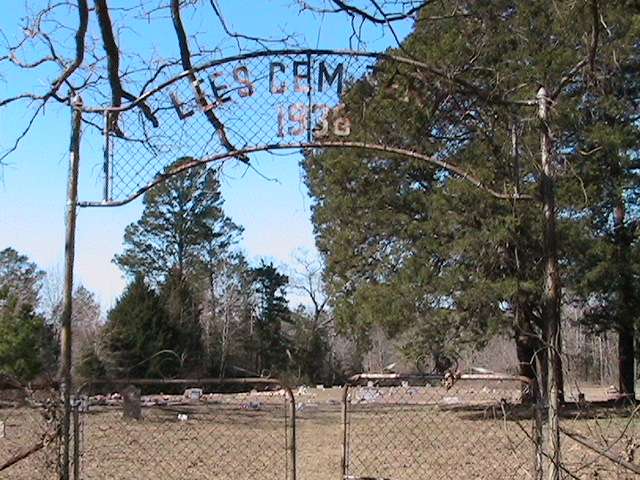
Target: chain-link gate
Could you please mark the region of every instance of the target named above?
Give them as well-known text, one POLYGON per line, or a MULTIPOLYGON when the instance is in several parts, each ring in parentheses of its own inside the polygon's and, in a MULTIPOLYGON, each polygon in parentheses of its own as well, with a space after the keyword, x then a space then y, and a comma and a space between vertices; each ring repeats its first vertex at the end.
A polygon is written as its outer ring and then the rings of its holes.
POLYGON ((45 480, 57 478, 59 462, 60 421, 61 411, 60 399, 58 390, 52 386, 28 387, 17 382, 5 382, 0 378, 0 480, 45 480))
POLYGON ((436 376, 408 376, 392 375, 360 375, 352 378, 350 384, 344 388, 343 405, 344 439, 343 479, 389 479, 393 480, 434 479, 457 479, 500 480, 529 478, 535 461, 536 450, 531 440, 534 428, 533 407, 521 402, 523 388, 529 388, 520 377, 463 375, 459 378, 436 376))
POLYGON ((84 386, 76 398, 74 412, 74 428, 77 432, 74 450, 78 459, 75 480, 127 480, 161 478, 165 480, 192 478, 227 479, 295 480, 295 406, 292 391, 276 380, 266 379, 208 379, 204 380, 133 380, 94 383, 84 386))

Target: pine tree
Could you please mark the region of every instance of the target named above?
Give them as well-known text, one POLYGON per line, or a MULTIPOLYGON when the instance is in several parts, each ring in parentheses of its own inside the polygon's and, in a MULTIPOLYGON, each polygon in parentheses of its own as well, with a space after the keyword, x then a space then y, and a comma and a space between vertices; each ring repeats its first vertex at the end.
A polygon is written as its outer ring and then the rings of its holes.
POLYGON ((160 295, 164 314, 176 334, 171 348, 180 359, 180 373, 184 375, 196 375, 204 373, 208 360, 203 342, 202 319, 202 308, 211 276, 217 262, 221 262, 231 255, 231 249, 241 231, 224 213, 219 181, 215 172, 205 166, 198 166, 177 174, 172 173, 191 159, 181 158, 166 168, 167 179, 144 195, 144 209, 140 220, 128 226, 124 236, 125 250, 113 260, 130 276, 142 275, 160 295))
POLYGON ((12 248, 6 248, 0 252, 0 372, 18 377, 19 381, 28 381, 41 374, 50 373, 55 369, 57 346, 53 325, 47 323, 44 317, 37 312, 41 281, 44 275, 38 266, 12 248))
POLYGON ((14 298, 18 304, 25 303, 34 308, 37 308, 41 282, 44 276, 44 272, 40 270, 36 264, 30 261, 28 257, 19 253, 14 249, 10 247, 0 251, 0 289, 4 289, 6 293, 14 298))
POLYGON ((263 260, 260 265, 251 270, 256 301, 256 317, 254 337, 255 362, 255 371, 260 372, 264 371, 277 372, 282 372, 287 369, 288 361, 291 355, 290 343, 283 329, 284 325, 291 323, 291 314, 285 292, 288 281, 288 277, 278 271, 272 263, 266 264, 263 260))
POLYGON ((618 354, 619 391, 631 399, 635 399, 635 344, 640 325, 637 312, 640 307, 640 274, 638 267, 639 250, 638 229, 640 200, 638 182, 640 139, 634 106, 640 91, 640 80, 627 74, 620 76, 613 75, 618 67, 608 66, 613 72, 600 78, 596 87, 601 95, 589 99, 579 117, 582 128, 576 136, 571 160, 578 165, 576 173, 582 180, 582 191, 572 193, 589 199, 573 211, 573 219, 582 236, 570 246, 583 254, 574 256, 571 266, 571 285, 585 313, 581 321, 596 332, 615 331, 619 336, 618 354))
MULTIPOLYGON (((223 202, 218 179, 214 171, 203 166, 199 166, 169 177, 165 181, 147 192, 143 198, 144 209, 140 220, 126 227, 124 239, 125 249, 123 253, 115 256, 114 262, 130 275, 142 274, 156 286, 168 279, 170 274, 186 277, 195 271, 205 252, 217 251, 220 256, 225 254, 241 230, 226 217, 222 209, 223 202)), ((168 166, 165 173, 169 174, 191 159, 183 158, 168 166)))
POLYGON ((104 333, 105 358, 104 363, 110 376, 119 377, 157 378, 175 375, 180 371, 183 365, 182 353, 179 348, 181 333, 176 325, 171 321, 158 294, 148 285, 142 275, 136 275, 117 302, 113 309, 109 311, 104 333))
POLYGON ((172 348, 181 358, 180 374, 186 377, 201 377, 205 370, 204 347, 202 343, 202 332, 200 320, 201 308, 188 281, 177 271, 171 273, 160 288, 159 294, 163 308, 166 313, 168 322, 177 333, 172 348))
POLYGON ((54 349, 55 341, 52 330, 47 326, 43 317, 34 312, 34 308, 14 295, 10 294, 6 288, 0 288, 0 373, 13 376, 22 381, 28 381, 45 372, 50 365, 45 365, 44 361, 54 349))
MULTIPOLYGON (((314 217, 318 246, 327 258, 327 277, 339 322, 357 334, 366 335, 373 325, 384 324, 389 335, 407 338, 407 351, 443 349, 448 345, 481 344, 494 333, 510 331, 517 344, 521 373, 533 378, 535 362, 551 312, 558 315, 559 305, 550 305, 543 287, 547 274, 543 267, 549 256, 541 205, 538 201, 544 177, 540 172, 540 131, 548 128, 553 138, 553 158, 557 168, 557 208, 563 266, 576 260, 567 239, 582 234, 574 225, 584 210, 579 178, 572 171, 592 170, 594 185, 606 178, 590 165, 594 147, 599 150, 606 137, 584 136, 584 117, 590 114, 591 100, 624 95, 629 99, 636 98, 632 77, 636 61, 637 11, 623 3, 601 4, 594 23, 593 4, 515 1, 430 4, 397 54, 425 62, 449 73, 449 77, 382 60, 372 76, 353 82, 344 95, 345 115, 354 120, 350 140, 406 148, 454 165, 473 176, 475 185, 467 177, 419 160, 364 150, 308 152, 305 164, 310 190, 315 199, 314 217), (541 85, 547 86, 554 99, 552 115, 547 125, 539 125, 534 110, 516 102, 535 99, 541 85), (494 198, 487 191, 529 194, 535 199, 513 202, 494 198), (627 79, 612 90, 608 78, 627 79), (601 23, 617 26, 604 35, 601 23), (597 35, 597 44, 582 41, 597 35), (465 15, 446 15, 453 8, 465 15), (428 19, 442 14, 437 22, 428 19)), ((635 132, 633 107, 605 104, 602 118, 623 119, 615 130, 603 130, 617 140, 621 131, 635 132)), ((637 148, 620 141, 616 152, 637 158, 637 148)))

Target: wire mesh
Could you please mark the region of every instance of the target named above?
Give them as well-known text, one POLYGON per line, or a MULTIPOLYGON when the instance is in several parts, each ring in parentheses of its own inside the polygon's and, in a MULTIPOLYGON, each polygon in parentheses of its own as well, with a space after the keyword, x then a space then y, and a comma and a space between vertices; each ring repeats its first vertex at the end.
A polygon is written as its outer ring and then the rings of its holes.
MULTIPOLYGON (((126 199, 145 187, 177 160, 183 158, 204 159, 235 151, 258 147, 263 149, 292 146, 331 135, 344 136, 349 134, 349 120, 340 116, 340 100, 348 87, 374 70, 378 56, 371 54, 352 55, 335 53, 287 52, 267 52, 222 60, 196 70, 193 74, 185 73, 163 83, 160 77, 134 107, 105 115, 105 200, 114 201, 126 199)), ((92 118, 93 123, 100 123, 100 119, 92 118)))
POLYGON ((268 384, 256 384, 248 389, 244 386, 192 382, 184 384, 185 390, 178 393, 175 385, 146 383, 140 390, 135 385, 123 386, 111 393, 98 394, 94 386, 78 399, 79 432, 77 449, 80 460, 79 477, 84 480, 103 479, 137 479, 162 478, 167 480, 193 478, 228 479, 294 479, 294 438, 292 397, 288 390, 268 384), (140 392, 131 412, 130 393, 140 392), (136 401, 139 409, 136 413, 136 401))
POLYGON ((407 479, 504 479, 529 478, 536 457, 532 441, 533 423, 532 407, 521 403, 522 383, 516 380, 459 380, 450 385, 435 376, 421 379, 369 381, 366 385, 359 384, 348 388, 345 399, 345 437, 344 478, 355 479, 369 478, 402 480, 407 479))
POLYGON ((57 479, 60 446, 59 429, 60 413, 58 392, 54 389, 27 390, 22 388, 0 388, 0 479, 12 480, 57 479))

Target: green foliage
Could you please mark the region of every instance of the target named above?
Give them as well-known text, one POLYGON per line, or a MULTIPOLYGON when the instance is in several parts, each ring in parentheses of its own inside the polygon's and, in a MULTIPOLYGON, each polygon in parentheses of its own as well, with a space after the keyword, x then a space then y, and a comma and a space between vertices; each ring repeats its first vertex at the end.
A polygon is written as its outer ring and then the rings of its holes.
MULTIPOLYGON (((558 184, 562 265, 571 265, 584 250, 574 245, 590 243, 595 234, 579 224, 597 208, 606 213, 593 225, 607 224, 612 211, 599 192, 623 188, 611 170, 615 164, 637 168, 637 81, 631 72, 637 71, 638 12, 622 1, 599 5, 603 23, 616 26, 600 35, 597 56, 592 66, 585 63, 569 81, 562 80, 591 53, 586 41, 594 27, 589 2, 434 2, 423 10, 424 16, 444 16, 439 21, 420 20, 398 54, 424 62, 450 74, 448 79, 434 73, 381 60, 374 75, 354 83, 344 96, 346 115, 354 120, 352 139, 413 150, 453 165, 472 175, 487 189, 537 195, 539 179, 539 129, 532 109, 496 100, 504 97, 514 101, 535 99, 539 86, 565 85, 563 94, 554 102, 551 127, 560 171, 558 184), (512 130, 517 131, 518 149, 512 150, 512 130), (456 4, 465 15, 447 15, 456 4), (583 204, 585 184, 589 207, 583 204)), ((497 199, 459 175, 432 163, 362 150, 309 152, 304 163, 309 189, 314 199, 313 214, 317 243, 327 262, 326 277, 340 327, 364 339, 374 325, 382 325, 389 336, 403 339, 409 357, 428 350, 458 349, 464 343, 480 345, 497 333, 507 332, 519 341, 541 334, 540 304, 543 281, 542 209, 536 201, 513 202, 497 199)), ((637 170, 623 181, 637 186, 637 170)), ((600 286, 611 287, 606 274, 597 279, 600 286)), ((536 346, 530 346, 522 361, 529 362, 536 346)))
MULTIPOLYGON (((219 266, 232 255, 231 249, 241 231, 224 213, 222 207, 223 202, 216 172, 203 166, 194 167, 178 174, 172 174, 191 158, 181 158, 166 168, 167 180, 146 193, 144 197, 144 209, 140 220, 128 226, 124 235, 125 250, 113 260, 127 273, 135 277, 133 294, 147 296, 146 308, 150 310, 136 321, 139 325, 139 338, 123 348, 124 352, 135 352, 134 358, 128 358, 124 364, 132 366, 162 350, 171 351, 158 357, 159 362, 167 362, 160 369, 152 361, 139 371, 146 376, 165 374, 200 375, 210 368, 212 348, 203 345, 202 310, 208 298, 213 299, 212 285, 219 266), (160 338, 147 329, 150 322, 159 330, 160 338), (157 292, 151 291, 138 276, 144 277, 157 292), (145 336, 150 347, 143 346, 145 336)), ((135 318, 136 303, 126 302, 120 308, 114 309, 118 324, 125 325, 118 317, 135 318)), ((127 342, 120 334, 118 343, 127 342)))
POLYGON ((0 372, 15 376, 22 381, 28 381, 43 373, 51 373, 55 366, 57 345, 52 326, 46 323, 45 318, 36 312, 41 282, 44 274, 35 264, 12 248, 6 248, 0 252, 0 372))
POLYGON ((95 344, 87 343, 80 350, 78 362, 78 367, 76 372, 79 377, 85 381, 89 381, 92 379, 97 379, 106 378, 109 374, 106 365, 96 349, 95 344))
POLYGON ((181 373, 196 376, 203 373, 203 356, 202 333, 200 325, 200 306, 188 282, 177 271, 169 274, 167 281, 160 286, 160 296, 162 304, 167 316, 168 323, 177 331, 172 348, 181 358, 181 373))
POLYGON ((298 382, 306 384, 333 383, 333 374, 337 366, 328 365, 330 350, 328 333, 324 327, 316 322, 313 316, 301 308, 292 314, 293 320, 293 335, 291 341, 293 352, 294 364, 297 370, 298 382))
POLYGON ((47 326, 43 317, 35 313, 32 306, 20 301, 5 290, 0 292, 0 373, 14 376, 22 381, 29 381, 45 371, 43 361, 52 349, 55 342, 51 331, 47 326))
MULTIPOLYGON (((203 166, 199 166, 169 177, 166 181, 148 191, 143 198, 144 210, 140 219, 126 228, 124 237, 125 251, 114 259, 115 263, 130 275, 143 274, 156 285, 167 279, 171 272, 176 271, 181 275, 192 273, 197 267, 205 253, 223 255, 234 242, 241 231, 223 212, 219 181, 215 172, 203 166)), ((166 168, 167 175, 191 159, 183 157, 166 168)))
POLYGON ((15 300, 18 308, 23 302, 35 308, 38 303, 38 296, 40 289, 40 285, 45 273, 41 271, 36 264, 30 261, 27 256, 19 254, 14 248, 6 248, 0 252, 0 290, 4 290, 6 294, 12 296, 15 300))
POLYGON ((171 376, 179 372, 183 365, 181 354, 178 350, 181 334, 179 327, 171 322, 160 298, 156 292, 148 286, 142 275, 137 275, 109 313, 104 332, 104 339, 106 354, 105 362, 108 373, 115 377, 124 377, 155 378, 171 376))
POLYGON ((254 343, 251 348, 255 349, 256 361, 256 371, 260 372, 266 370, 273 372, 281 372, 287 369, 290 358, 290 343, 283 329, 283 324, 291 324, 291 313, 288 306, 285 290, 289 280, 287 276, 280 273, 272 263, 266 264, 263 260, 260 265, 251 270, 254 291, 256 298, 256 317, 254 343))

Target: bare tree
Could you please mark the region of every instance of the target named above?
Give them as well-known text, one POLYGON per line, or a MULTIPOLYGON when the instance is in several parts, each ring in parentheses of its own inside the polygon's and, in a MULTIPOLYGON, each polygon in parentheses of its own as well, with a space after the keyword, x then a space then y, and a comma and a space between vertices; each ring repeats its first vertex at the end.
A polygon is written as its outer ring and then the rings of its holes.
MULTIPOLYGON (((86 109, 110 107, 108 127, 111 132, 121 137, 125 136, 118 123, 119 112, 125 102, 133 102, 151 127, 158 127, 156 112, 140 98, 157 81, 189 69, 202 59, 220 56, 221 47, 204 40, 202 32, 190 34, 181 17, 183 10, 198 9, 198 14, 208 16, 219 25, 222 40, 232 38, 238 52, 271 44, 292 45, 297 41, 294 35, 270 38, 246 35, 240 32, 231 31, 222 9, 216 0, 201 3, 188 0, 139 0, 123 6, 113 7, 108 0, 47 0, 37 7, 27 2, 22 17, 19 31, 0 31, 0 66, 9 74, 25 79, 8 90, 9 94, 0 98, 0 109, 14 108, 29 109, 30 115, 10 145, 5 145, 0 153, 0 164, 15 151, 34 128, 38 119, 51 103, 67 107, 73 94, 81 94, 86 109), (175 48, 173 52, 150 50, 133 42, 124 43, 121 39, 131 29, 153 29, 166 24, 166 17, 172 18, 176 34, 175 48)), ((226 145, 224 126, 215 120, 213 113, 207 113, 212 124, 226 145)), ((85 124, 102 131, 102 127, 84 118, 85 124)))

